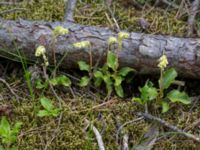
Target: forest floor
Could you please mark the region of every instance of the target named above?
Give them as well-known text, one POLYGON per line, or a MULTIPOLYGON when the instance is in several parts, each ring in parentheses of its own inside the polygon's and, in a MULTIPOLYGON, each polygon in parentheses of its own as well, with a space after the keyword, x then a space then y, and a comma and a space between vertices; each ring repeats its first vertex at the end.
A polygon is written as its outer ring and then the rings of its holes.
MULTIPOLYGON (((38 117, 37 114, 42 108, 40 101, 41 95, 44 95, 51 100, 56 107, 59 107, 57 99, 50 89, 43 91, 37 89, 31 84, 32 93, 25 77, 25 72, 21 63, 13 62, 2 58, 0 61, 0 75, 8 84, 10 88, 4 83, 0 81, 0 116, 6 116, 12 126, 18 121, 23 122, 22 127, 18 135, 17 140, 13 145, 17 146, 21 150, 38 149, 63 150, 61 149, 78 150, 90 150, 98 149, 97 139, 92 129, 92 126, 96 127, 102 137, 106 149, 112 150, 121 149, 124 142, 123 139, 128 135, 128 144, 130 149, 149 149, 153 144, 153 149, 162 150, 176 149, 179 150, 196 150, 200 149, 200 144, 193 139, 188 138, 181 133, 170 129, 154 120, 150 120, 142 118, 137 113, 145 111, 145 107, 138 103, 132 101, 132 97, 139 95, 139 87, 143 86, 147 80, 152 80, 155 85, 158 85, 158 77, 146 76, 135 76, 129 85, 124 84, 125 94, 125 98, 120 98, 113 94, 105 100, 104 95, 106 94, 105 89, 95 89, 90 87, 84 88, 80 88, 77 81, 73 78, 80 79, 82 74, 76 70, 69 70, 65 72, 73 82, 71 88, 56 87, 55 91, 62 100, 62 112, 56 117, 38 117), (16 94, 19 101, 16 100, 16 94), (153 127, 156 123, 156 128, 153 127)), ((130 31, 186 37, 187 23, 185 14, 178 9, 173 9, 169 7, 153 7, 147 4, 146 9, 137 9, 128 3, 128 1, 114 1, 109 9, 101 0, 88 0, 84 1, 79 0, 75 15, 75 19, 76 23, 106 27, 116 30, 119 28, 125 30, 130 31), (149 26, 143 30, 140 22, 141 18, 148 22, 149 26)), ((154 109, 149 106, 149 110, 153 115, 166 121, 171 125, 175 126, 190 134, 200 137, 200 129, 199 124, 200 112, 199 89, 200 81, 192 79, 178 78, 185 82, 185 86, 179 86, 179 89, 186 91, 191 98, 192 102, 190 105, 172 104, 169 111, 163 114, 160 109, 154 109)), ((50 0, 36 1, 36 0, 31 3, 26 2, 19 6, 25 8, 24 12, 18 12, 4 15, 4 19, 16 19, 18 18, 36 20, 47 20, 49 21, 62 20, 64 11, 64 2, 59 0, 50 0)), ((0 11, 11 9, 16 6, 1 6, 0 11)), ((59 70, 57 74, 62 74, 64 70, 59 70)), ((200 17, 197 17, 197 28, 200 17)), ((198 37, 198 29, 194 35, 198 37)), ((0 145, 4 144, 0 139, 0 145)), ((28 65, 27 69, 32 65, 28 65)))

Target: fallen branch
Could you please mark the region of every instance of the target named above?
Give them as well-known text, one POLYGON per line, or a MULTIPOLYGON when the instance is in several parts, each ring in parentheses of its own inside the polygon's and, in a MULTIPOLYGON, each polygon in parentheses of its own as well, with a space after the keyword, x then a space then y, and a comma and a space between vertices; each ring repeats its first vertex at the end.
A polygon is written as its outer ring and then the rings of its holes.
POLYGON ((174 131, 179 133, 179 134, 183 135, 188 138, 200 143, 200 137, 198 137, 192 134, 188 133, 183 130, 178 128, 178 127, 172 125, 167 122, 166 121, 152 115, 147 113, 137 113, 138 116, 143 117, 146 119, 147 119, 151 121, 155 121, 164 126, 174 131))
MULTIPOLYGON (((7 58, 13 59, 18 57, 18 49, 22 53, 26 60, 34 62, 36 61, 35 50, 39 45, 45 46, 50 64, 53 65, 53 59, 51 53, 53 47, 55 50, 55 54, 57 62, 67 53, 67 56, 63 60, 60 66, 65 69, 72 68, 78 68, 77 62, 81 60, 89 63, 90 57, 90 49, 84 48, 79 49, 72 46, 73 43, 83 41, 90 41, 92 48, 93 65, 99 60, 98 58, 102 56, 102 58, 99 63, 100 67, 104 64, 106 59, 106 52, 108 48, 107 40, 111 36, 117 37, 117 32, 114 32, 107 28, 101 28, 76 24, 69 22, 53 22, 31 21, 20 20, 16 21, 4 20, 0 20, 0 56, 7 58), (52 32, 56 26, 62 26, 69 29, 70 33, 69 34, 58 37, 56 43, 53 40, 52 32)), ((160 72, 159 68, 157 66, 159 57, 165 52, 169 61, 169 67, 174 67, 178 72, 180 76, 200 79, 200 53, 199 49, 200 45, 200 40, 197 38, 180 38, 168 36, 144 34, 131 32, 128 39, 123 40, 122 49, 119 53, 119 61, 120 67, 126 66, 134 68, 139 74, 155 74, 160 72)), ((115 51, 117 45, 111 45, 111 49, 115 51)))

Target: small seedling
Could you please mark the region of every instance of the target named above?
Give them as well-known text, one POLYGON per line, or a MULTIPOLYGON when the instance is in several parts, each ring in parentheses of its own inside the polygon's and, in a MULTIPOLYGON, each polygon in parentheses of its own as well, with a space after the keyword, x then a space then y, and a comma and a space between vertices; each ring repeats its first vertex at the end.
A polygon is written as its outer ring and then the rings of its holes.
POLYGON ((171 86, 175 80, 176 76, 177 78, 177 73, 175 69, 173 68, 166 70, 165 69, 168 63, 167 58, 164 54, 159 60, 159 62, 158 66, 160 69, 160 77, 158 82, 159 84, 159 88, 155 88, 152 83, 148 81, 144 86, 145 87, 139 88, 141 95, 142 96, 135 98, 133 98, 133 100, 139 102, 139 103, 145 105, 143 104, 155 103, 155 105, 160 105, 162 108, 162 112, 164 113, 168 111, 170 107, 169 103, 176 103, 174 102, 185 104, 190 104, 191 102, 189 97, 186 92, 181 92, 178 90, 174 89, 170 91, 164 92, 171 86))
POLYGON ((7 117, 3 117, 1 118, 0 127, 0 136, 2 143, 6 145, 6 148, 10 148, 11 145, 16 142, 18 133, 19 133, 20 129, 20 128, 22 124, 21 122, 17 122, 14 126, 15 127, 11 128, 10 124, 6 118, 7 117))
POLYGON ((43 98, 40 98, 40 102, 44 109, 45 110, 40 110, 37 114, 37 116, 41 117, 50 116, 57 117, 60 113, 61 110, 60 109, 55 107, 49 99, 45 97, 41 97, 43 98))

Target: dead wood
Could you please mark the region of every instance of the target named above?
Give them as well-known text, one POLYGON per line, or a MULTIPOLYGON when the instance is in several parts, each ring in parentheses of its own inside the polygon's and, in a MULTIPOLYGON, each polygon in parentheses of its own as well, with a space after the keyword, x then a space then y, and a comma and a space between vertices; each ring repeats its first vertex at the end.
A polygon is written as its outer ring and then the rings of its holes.
MULTIPOLYGON (((53 22, 31 21, 26 21, 22 20, 16 21, 0 20, 0 56, 12 59, 20 53, 29 60, 36 62, 36 57, 34 56, 36 47, 43 44, 46 48, 50 64, 53 64, 53 59, 52 52, 54 48, 57 61, 58 63, 63 56, 67 53, 60 66, 66 69, 67 68, 77 68, 77 61, 81 60, 89 62, 89 49, 77 49, 72 46, 73 43, 87 40, 92 43, 92 49, 93 65, 102 55, 102 60, 98 63, 101 65, 105 62, 106 52, 108 48, 107 41, 110 36, 117 36, 117 33, 107 28, 101 28, 76 24, 69 22, 53 22), (70 33, 67 35, 57 37, 56 43, 52 35, 53 29, 58 25, 69 29, 70 33)), ((130 33, 129 38, 124 40, 122 50, 119 55, 120 66, 127 66, 135 68, 140 74, 152 74, 160 72, 157 66, 159 57, 164 53, 166 54, 169 60, 169 67, 175 67, 181 76, 200 79, 200 38, 181 38, 169 36, 144 34, 140 33, 130 33)), ((117 45, 113 45, 112 49, 115 50, 117 45)))

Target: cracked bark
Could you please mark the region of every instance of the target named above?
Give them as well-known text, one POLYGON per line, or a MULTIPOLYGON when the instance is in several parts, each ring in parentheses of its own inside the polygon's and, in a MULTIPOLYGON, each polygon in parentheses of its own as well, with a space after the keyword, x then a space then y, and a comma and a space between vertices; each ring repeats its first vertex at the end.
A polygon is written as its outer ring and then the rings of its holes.
MULTIPOLYGON (((52 49, 55 48, 55 52, 57 63, 67 52, 67 55, 61 64, 61 68, 77 68, 77 61, 82 60, 89 62, 89 49, 75 49, 70 45, 76 42, 87 40, 92 43, 92 53, 94 64, 103 53, 103 58, 99 64, 103 64, 106 58, 107 44, 107 39, 111 36, 117 36, 117 33, 112 31, 107 28, 102 28, 80 25, 68 22, 48 22, 26 21, 22 20, 18 21, 0 20, 0 56, 12 59, 15 57, 11 54, 18 54, 17 49, 29 60, 36 61, 36 57, 34 56, 35 50, 38 45, 43 45, 47 48, 47 53, 50 63, 53 64, 52 49), (56 43, 53 42, 52 31, 54 27, 60 25, 70 30, 69 35, 59 36, 56 43)), ((123 40, 123 50, 119 54, 120 66, 127 66, 135 68, 140 74, 154 74, 159 72, 157 65, 158 64, 157 60, 162 55, 164 51, 168 58, 170 67, 174 67, 179 72, 181 76, 200 79, 200 38, 180 38, 168 36, 143 34, 139 33, 130 33, 130 38, 123 40)), ((113 51, 115 48, 117 46, 113 46, 113 51)))

